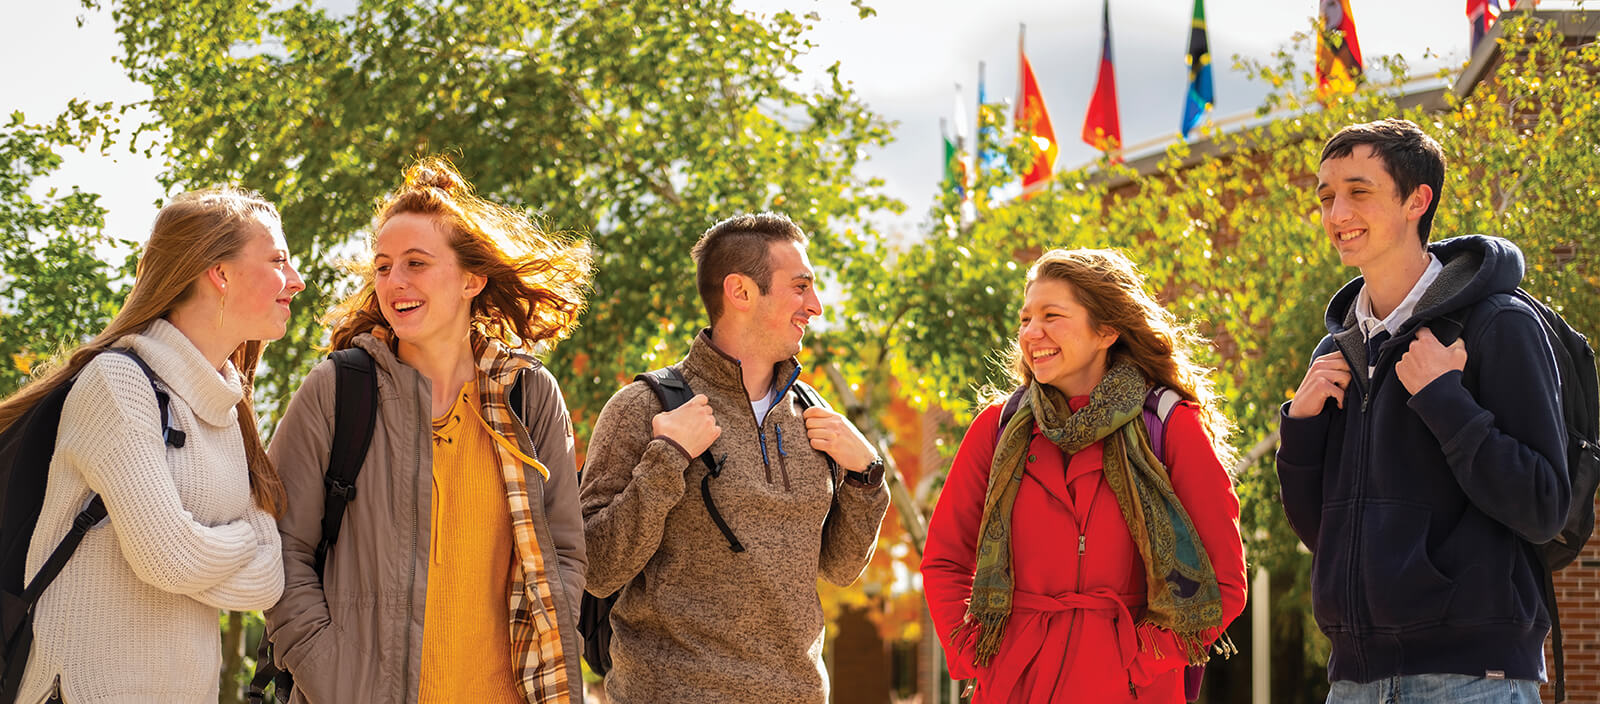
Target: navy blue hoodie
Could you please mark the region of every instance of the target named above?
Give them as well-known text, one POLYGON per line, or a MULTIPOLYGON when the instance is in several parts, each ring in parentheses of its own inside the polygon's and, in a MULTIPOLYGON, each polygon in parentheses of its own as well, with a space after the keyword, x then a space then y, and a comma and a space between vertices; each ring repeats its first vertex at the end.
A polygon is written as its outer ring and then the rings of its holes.
POLYGON ((1449 673, 1534 680, 1544 679, 1543 650, 1550 622, 1540 594, 1540 568, 1528 543, 1543 543, 1557 535, 1566 518, 1570 495, 1554 358, 1534 312, 1508 294, 1518 286, 1524 270, 1521 252, 1505 239, 1473 235, 1440 241, 1429 247, 1444 267, 1409 319, 1379 348, 1372 380, 1364 378, 1368 354, 1354 311, 1362 279, 1353 280, 1334 296, 1325 315, 1328 332, 1312 357, 1339 350, 1353 372, 1342 409, 1330 400, 1319 415, 1295 420, 1280 410, 1282 442, 1277 458, 1282 501, 1291 526, 1313 553, 1312 583, 1315 618, 1332 643, 1329 678, 1364 683, 1396 675, 1449 673), (1464 322, 1466 370, 1448 372, 1412 396, 1393 371, 1419 329, 1446 315, 1464 322))

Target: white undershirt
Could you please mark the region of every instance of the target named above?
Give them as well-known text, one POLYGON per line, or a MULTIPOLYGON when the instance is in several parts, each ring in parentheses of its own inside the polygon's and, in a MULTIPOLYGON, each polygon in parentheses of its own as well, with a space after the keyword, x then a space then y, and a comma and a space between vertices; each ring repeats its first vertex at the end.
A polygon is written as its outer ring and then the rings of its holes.
MULTIPOLYGON (((1364 339, 1369 341, 1375 335, 1382 331, 1388 331, 1391 336, 1415 313, 1415 309, 1422 296, 1438 277, 1442 270, 1442 264, 1439 259, 1428 253, 1429 262, 1424 272, 1405 297, 1387 317, 1379 320, 1373 311, 1369 287, 1364 285, 1358 295, 1355 308, 1357 322, 1363 333, 1364 339)), ((1375 369, 1375 359, 1368 359, 1368 377, 1370 378, 1375 369)))
POLYGON ((776 387, 770 389, 768 394, 762 398, 751 402, 753 412, 759 426, 764 423, 764 418, 775 402, 775 397, 776 387))

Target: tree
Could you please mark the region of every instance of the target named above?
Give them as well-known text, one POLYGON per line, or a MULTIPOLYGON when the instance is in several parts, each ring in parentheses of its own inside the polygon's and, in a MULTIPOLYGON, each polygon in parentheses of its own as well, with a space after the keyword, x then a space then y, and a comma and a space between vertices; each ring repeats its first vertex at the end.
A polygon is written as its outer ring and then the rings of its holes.
POLYGON ((116 271, 99 259, 113 242, 104 233, 104 212, 97 195, 74 188, 64 194, 52 188, 40 196, 33 193, 36 183, 56 170, 62 162, 58 150, 89 147, 102 122, 98 116, 106 107, 75 101, 52 123, 30 125, 19 111, 11 114, 9 122, 0 128, 0 195, 0 281, 5 282, 0 297, 0 398, 11 394, 38 372, 60 350, 81 343, 99 332, 121 304, 121 286, 112 284, 116 271))
POLYGON ((151 87, 157 124, 144 126, 170 135, 161 147, 174 167, 165 178, 186 186, 231 181, 259 190, 281 207, 287 237, 313 290, 297 308, 291 334, 266 350, 271 388, 262 396, 271 409, 314 360, 324 333, 314 320, 344 288, 333 257, 369 228, 373 200, 396 185, 401 168, 418 155, 446 152, 487 196, 536 211, 551 227, 587 235, 597 252, 593 296, 579 331, 548 354, 581 430, 620 383, 682 351, 703 317, 694 292, 688 246, 709 224, 736 211, 783 210, 816 237, 811 253, 824 267, 870 238, 863 213, 896 205, 853 171, 865 149, 888 140, 888 125, 861 105, 834 65, 827 85, 801 90, 795 58, 811 47, 803 34, 815 17, 781 13, 767 20, 737 12, 727 0, 689 5, 652 0, 625 2, 364 2, 342 17, 304 1, 285 6, 215 0, 135 0, 113 6, 131 77, 151 87))

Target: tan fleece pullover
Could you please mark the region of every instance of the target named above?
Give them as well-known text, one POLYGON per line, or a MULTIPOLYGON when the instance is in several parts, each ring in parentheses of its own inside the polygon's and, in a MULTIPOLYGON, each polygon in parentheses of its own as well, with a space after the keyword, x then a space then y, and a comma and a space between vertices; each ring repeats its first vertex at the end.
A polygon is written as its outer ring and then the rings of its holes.
POLYGON ((823 455, 811 449, 791 384, 800 367, 792 358, 775 367, 775 380, 783 394, 758 426, 743 385, 739 362, 717 350, 704 330, 678 368, 696 393, 706 394, 722 432, 710 452, 726 459, 722 474, 710 481, 717 508, 747 550, 735 554, 708 514, 699 489, 706 466, 663 438, 652 438, 651 420, 662 408, 650 389, 639 381, 622 388, 606 405, 595 425, 580 488, 589 552, 588 588, 597 596, 622 591, 613 613, 612 670, 606 681, 608 693, 617 704, 676 701, 821 704, 827 700, 828 681, 822 664, 823 618, 815 582, 819 576, 842 586, 855 581, 869 560, 890 497, 882 481, 871 487, 833 477, 823 455))

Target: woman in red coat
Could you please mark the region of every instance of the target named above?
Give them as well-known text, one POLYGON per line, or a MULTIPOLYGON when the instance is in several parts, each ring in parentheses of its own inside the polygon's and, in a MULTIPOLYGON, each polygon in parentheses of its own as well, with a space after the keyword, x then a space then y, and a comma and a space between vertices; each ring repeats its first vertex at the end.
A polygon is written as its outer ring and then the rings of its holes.
POLYGON ((952 677, 977 679, 975 702, 1183 702, 1185 665, 1205 663, 1210 649, 1232 652, 1223 631, 1246 604, 1246 572, 1238 523, 1239 505, 1222 461, 1232 456, 1225 439, 1230 430, 1204 368, 1193 359, 1204 340, 1183 328, 1151 297, 1134 265, 1118 252, 1101 250, 1051 250, 1030 269, 1011 365, 1023 387, 1015 412, 1001 429, 1002 405, 992 405, 977 416, 961 445, 931 521, 922 570, 932 619, 943 641, 952 677), (1145 419, 1147 399, 1160 396, 1161 386, 1183 398, 1164 421, 1145 419), (1163 429, 1160 456, 1152 450, 1150 424, 1163 429))

